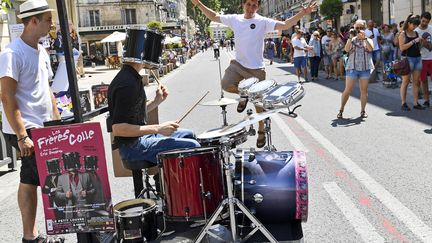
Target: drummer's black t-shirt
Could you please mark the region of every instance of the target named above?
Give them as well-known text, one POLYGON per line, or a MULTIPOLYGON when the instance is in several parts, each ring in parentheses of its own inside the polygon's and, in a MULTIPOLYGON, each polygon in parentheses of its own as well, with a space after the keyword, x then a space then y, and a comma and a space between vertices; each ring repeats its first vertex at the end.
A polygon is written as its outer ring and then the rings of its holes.
MULTIPOLYGON (((142 77, 135 69, 128 65, 123 65, 123 67, 115 77, 111 83, 108 90, 108 106, 109 112, 112 122, 112 124, 125 123, 136 125, 145 125, 147 117, 146 100, 146 95, 142 81, 142 77)), ((138 138, 135 137, 115 137, 115 141, 118 145, 122 143, 129 143, 138 138)))

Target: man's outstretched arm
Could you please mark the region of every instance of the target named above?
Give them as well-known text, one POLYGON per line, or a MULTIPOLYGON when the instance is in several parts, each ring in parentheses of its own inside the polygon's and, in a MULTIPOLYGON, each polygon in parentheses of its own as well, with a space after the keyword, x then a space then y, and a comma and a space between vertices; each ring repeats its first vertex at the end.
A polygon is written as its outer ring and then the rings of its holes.
POLYGON ((311 0, 308 5, 307 7, 303 7, 303 9, 298 13, 294 16, 290 18, 283 22, 282 21, 275 24, 275 30, 283 30, 288 29, 295 25, 303 16, 312 12, 316 10, 317 6, 317 2, 313 0, 311 0))
POLYGON ((209 8, 200 2, 200 0, 191 0, 192 3, 208 18, 212 21, 215 22, 221 23, 221 21, 218 13, 217 13, 213 10, 209 8))

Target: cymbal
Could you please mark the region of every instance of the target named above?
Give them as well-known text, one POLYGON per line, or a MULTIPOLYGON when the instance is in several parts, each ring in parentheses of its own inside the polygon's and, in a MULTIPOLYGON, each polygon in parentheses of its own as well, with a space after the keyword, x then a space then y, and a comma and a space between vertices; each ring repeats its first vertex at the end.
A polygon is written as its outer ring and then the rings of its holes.
POLYGON ((224 106, 238 103, 238 101, 233 99, 227 98, 221 98, 217 100, 208 101, 200 104, 200 105, 207 106, 224 106))
POLYGON ((272 116, 276 114, 283 109, 281 108, 279 109, 275 109, 260 113, 256 113, 246 117, 238 123, 230 125, 221 130, 220 132, 226 134, 224 133, 229 133, 234 132, 240 129, 249 125, 251 125, 267 118, 272 116))

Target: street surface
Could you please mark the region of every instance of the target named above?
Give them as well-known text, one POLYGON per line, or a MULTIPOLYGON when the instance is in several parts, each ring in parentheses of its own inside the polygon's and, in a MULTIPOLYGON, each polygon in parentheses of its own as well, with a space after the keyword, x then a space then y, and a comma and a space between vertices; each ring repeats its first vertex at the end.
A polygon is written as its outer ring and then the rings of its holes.
MULTIPOLYGON (((298 117, 294 119, 286 115, 286 110, 272 117, 273 142, 278 150, 306 150, 309 184, 309 217, 303 228, 305 242, 432 242, 432 167, 431 110, 404 112, 400 110, 399 89, 387 89, 379 83, 371 84, 369 91, 369 105, 365 108, 370 118, 360 119, 359 90, 355 90, 346 107, 343 120, 336 119, 340 104, 340 98, 344 85, 343 81, 326 80, 321 77, 318 82, 304 84, 307 95, 298 103, 303 106, 296 110, 298 117)), ((209 50, 194 57, 175 71, 162 78, 162 82, 170 89, 169 98, 159 107, 159 121, 179 119, 205 92, 210 91, 204 102, 220 98, 220 91, 218 62, 213 57, 213 52, 209 50)), ((16 191, 19 179, 19 171, 5 173, 8 168, 2 167, 0 177, 0 242, 19 242, 21 238, 21 225, 16 198, 16 191)), ((198 134, 222 126, 222 119, 220 107, 197 106, 181 124, 184 128, 191 128, 198 134)), ((104 138, 114 204, 133 197, 132 178, 114 178, 111 163, 111 153, 109 143, 109 135, 105 133, 104 138)), ((292 65, 277 62, 267 66, 267 78, 276 80, 279 84, 297 80, 292 65)), ((80 87, 90 84, 90 80, 109 83, 117 71, 94 71, 91 77, 79 81, 80 87)), ((232 124, 241 120, 247 113, 236 113, 236 105, 230 105, 228 109, 228 123, 232 124)), ((235 52, 228 52, 224 49, 221 53, 221 66, 223 72, 235 52)), ((238 147, 242 148, 250 148, 255 146, 256 138, 250 136, 247 142, 238 147)), ((40 230, 44 232, 42 208, 40 204, 37 221, 40 230)), ((100 122, 105 132, 104 114, 95 120, 100 122)), ((75 235, 67 235, 67 242, 76 242, 75 235)), ((408 102, 412 106, 411 90, 409 90, 408 102)), ((225 94, 229 98, 237 98, 237 95, 225 94)))

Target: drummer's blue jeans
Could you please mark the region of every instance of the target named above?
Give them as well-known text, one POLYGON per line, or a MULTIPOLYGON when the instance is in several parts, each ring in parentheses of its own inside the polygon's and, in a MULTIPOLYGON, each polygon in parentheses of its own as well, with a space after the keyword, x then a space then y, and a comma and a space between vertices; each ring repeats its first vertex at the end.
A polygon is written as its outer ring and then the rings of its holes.
POLYGON ((148 161, 157 164, 157 154, 166 151, 175 149, 190 148, 200 147, 200 145, 195 139, 195 135, 191 130, 183 129, 179 129, 169 137, 158 134, 146 135, 139 138, 134 142, 130 144, 119 144, 119 150, 122 160, 131 161, 148 161))

